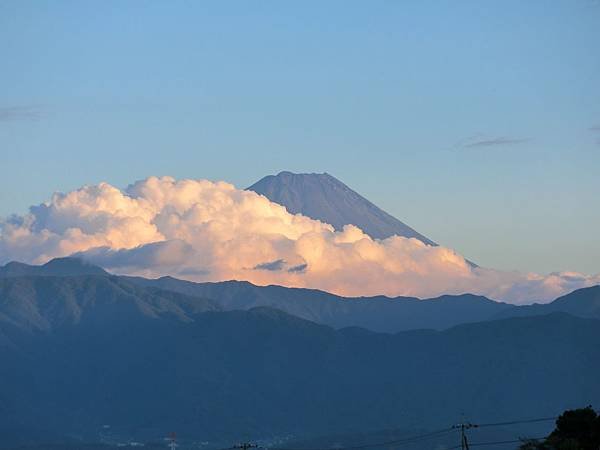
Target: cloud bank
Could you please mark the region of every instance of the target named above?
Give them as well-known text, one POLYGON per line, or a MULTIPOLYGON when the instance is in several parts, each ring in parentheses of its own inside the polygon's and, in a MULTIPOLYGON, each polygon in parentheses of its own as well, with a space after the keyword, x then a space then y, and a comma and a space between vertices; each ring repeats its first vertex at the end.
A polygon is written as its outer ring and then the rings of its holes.
POLYGON ((246 280, 259 285, 271 284, 322 289, 343 295, 374 295, 431 297, 443 294, 471 292, 515 303, 550 300, 574 289, 600 283, 600 275, 588 276, 576 273, 556 273, 544 276, 531 273, 507 272, 471 267, 463 257, 449 248, 429 246, 417 240, 395 236, 384 240, 372 239, 357 227, 349 225, 337 233, 331 225, 300 215, 291 214, 283 207, 253 192, 240 190, 227 183, 202 180, 178 180, 168 177, 151 177, 121 190, 106 183, 83 187, 67 194, 55 193, 48 202, 30 208, 29 214, 0 219, 0 264, 14 260, 32 263, 42 263, 59 256, 78 255, 115 273, 155 277, 169 275, 195 281, 246 280))

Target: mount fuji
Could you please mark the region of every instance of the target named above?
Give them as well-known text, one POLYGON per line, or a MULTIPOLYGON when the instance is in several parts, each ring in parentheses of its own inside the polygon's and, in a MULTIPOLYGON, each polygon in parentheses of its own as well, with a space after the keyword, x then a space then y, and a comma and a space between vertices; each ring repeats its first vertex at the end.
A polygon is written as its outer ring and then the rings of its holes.
POLYGON ((429 245, 438 245, 412 228, 384 211, 368 200, 328 173, 295 174, 287 171, 283 171, 276 175, 268 175, 246 189, 263 195, 272 201, 282 205, 291 213, 296 214, 300 213, 311 218, 331 224, 337 230, 341 230, 345 224, 355 225, 374 238, 383 239, 396 235, 408 238, 415 238, 429 245))

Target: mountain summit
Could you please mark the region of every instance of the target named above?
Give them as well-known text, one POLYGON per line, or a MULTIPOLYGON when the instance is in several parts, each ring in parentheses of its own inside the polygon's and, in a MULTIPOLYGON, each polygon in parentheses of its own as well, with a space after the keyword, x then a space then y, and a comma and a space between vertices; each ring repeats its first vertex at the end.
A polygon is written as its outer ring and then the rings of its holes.
POLYGON ((0 278, 31 276, 56 276, 60 277, 69 276, 94 275, 104 276, 109 275, 105 270, 80 258, 74 257, 64 257, 53 259, 42 265, 36 266, 14 261, 0 267, 0 278))
POLYGON ((297 174, 285 171, 275 176, 271 175, 263 178, 247 189, 265 196, 270 200, 286 207, 289 212, 295 214, 300 213, 304 215, 333 225, 336 230, 341 230, 345 224, 355 225, 374 238, 383 239, 395 235, 411 238, 415 238, 429 245, 438 245, 429 239, 381 209, 328 173, 318 174, 297 174))

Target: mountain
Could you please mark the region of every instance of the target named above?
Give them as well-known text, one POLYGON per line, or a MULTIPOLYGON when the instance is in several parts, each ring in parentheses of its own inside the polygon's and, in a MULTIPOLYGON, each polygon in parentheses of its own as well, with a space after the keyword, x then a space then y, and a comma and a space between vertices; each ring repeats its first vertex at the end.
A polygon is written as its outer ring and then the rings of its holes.
POLYGON ((337 328, 356 326, 379 332, 395 332, 412 329, 445 329, 459 324, 487 320, 507 310, 512 310, 515 306, 490 300, 484 297, 469 294, 457 295, 447 295, 432 299, 421 300, 409 297, 388 298, 383 296, 350 298, 312 289, 290 288, 279 286, 257 286, 245 281, 232 281, 212 283, 196 283, 168 277, 157 279, 133 278, 127 278, 131 283, 182 293, 187 295, 213 299, 223 310, 248 310, 255 307, 266 306, 276 308, 295 316, 337 328))
MULTIPOLYGON (((234 281, 198 283, 167 277, 156 279, 111 275, 100 268, 75 258, 61 258, 39 267, 20 263, 9 263, 5 266, 0 266, 0 279, 21 278, 23 273, 28 280, 13 283, 30 283, 28 289, 35 291, 39 285, 46 289, 72 289, 73 280, 44 280, 44 284, 36 278, 41 276, 47 278, 51 273, 69 277, 89 273, 98 284, 102 277, 108 278, 112 286, 121 290, 126 289, 138 296, 142 292, 160 293, 163 297, 169 293, 170 301, 184 309, 195 302, 209 302, 212 308, 226 311, 235 310, 246 310, 264 306, 279 309, 294 316, 339 329, 352 326, 365 328, 373 331, 391 333, 414 329, 432 329, 441 330, 462 324, 513 317, 543 315, 555 312, 564 312, 583 318, 600 318, 600 286, 577 290, 560 298, 549 304, 518 306, 493 301, 484 297, 470 294, 448 295, 422 300, 410 297, 389 298, 384 296, 366 297, 343 297, 319 290, 276 286, 257 286, 245 281, 234 281)), ((6 288, 0 291, 0 302, 6 295, 6 288)))
POLYGON ((10 262, 3 266, 0 266, 0 278, 10 277, 31 276, 64 276, 87 275, 109 275, 108 272, 97 266, 89 263, 82 259, 69 257, 57 258, 51 260, 45 264, 41 265, 30 265, 18 262, 10 262))
MULTIPOLYGON (((368 315, 371 304, 381 320, 386 315, 405 324, 414 319, 413 328, 430 313, 439 322, 466 301, 487 308, 489 300, 470 296, 427 300, 405 299, 343 299, 321 291, 256 286, 242 282, 196 284, 168 278, 153 280, 105 275, 80 275, 68 276, 25 275, 0 277, 0 366, 0 448, 49 441, 99 441, 109 424, 114 441, 156 441, 173 429, 191 442, 209 441, 208 448, 228 446, 240 439, 300 440, 329 434, 345 441, 358 431, 375 436, 382 430, 393 430, 397 436, 448 427, 466 413, 471 420, 494 422, 508 419, 551 416, 569 407, 600 403, 600 385, 595 381, 600 375, 600 320, 579 318, 562 312, 465 324, 440 331, 414 329, 393 334, 375 332, 356 327, 335 328, 297 317, 272 307, 252 305, 271 303, 338 323, 368 315), (428 309, 414 313, 422 305, 428 309)), ((561 306, 581 303, 587 315, 598 291, 592 289, 577 291, 557 301, 561 306)), ((63 268, 79 272, 82 264, 62 259, 63 268)), ((39 273, 43 269, 20 265, 22 273, 39 273)), ((436 448, 449 448, 451 440, 438 440, 436 448)), ((535 432, 526 427, 519 435, 535 432)))
MULTIPOLYGON (((30 435, 14 431, 32 429, 40 437, 44 431, 70 439, 96 440, 107 424, 115 435, 139 441, 156 441, 171 431, 195 441, 209 441, 209 447, 228 446, 240 439, 254 440, 289 436, 299 437, 397 428, 434 430, 451 426, 464 414, 474 421, 495 422, 513 418, 548 417, 566 408, 600 402, 600 321, 560 314, 510 319, 459 326, 442 332, 420 330, 387 335, 356 328, 337 330, 264 307, 243 311, 199 311, 189 320, 172 313, 148 314, 131 296, 118 294, 120 286, 105 285, 99 290, 93 276, 75 284, 91 285, 76 297, 78 306, 94 299, 78 320, 55 320, 55 310, 71 309, 70 296, 54 291, 37 306, 42 318, 53 326, 33 332, 30 327, 0 322, 0 333, 10 328, 11 345, 0 345, 0 412, 0 446, 16 446, 30 435)), ((0 304, 2 315, 19 298, 0 304)), ((4 279, 3 283, 15 283, 18 279, 4 279)))
POLYGON ((520 307, 498 312, 494 318, 518 317, 541 315, 557 312, 565 312, 579 317, 600 319, 600 286, 594 286, 592 287, 579 289, 556 299, 552 302, 547 304, 537 304, 520 306, 520 307))
POLYGON ((352 224, 360 228, 373 238, 383 239, 395 235, 411 238, 415 238, 429 245, 436 245, 434 242, 379 208, 337 179, 329 174, 296 174, 285 171, 275 176, 271 175, 263 178, 247 189, 265 196, 270 200, 286 207, 288 211, 294 214, 301 214, 331 224, 337 230, 341 230, 345 224, 352 224))
MULTIPOLYGON (((41 266, 32 266, 20 263, 10 263, 0 268, 0 280, 12 278, 29 277, 19 283, 26 284, 38 295, 50 295, 62 282, 63 288, 79 293, 81 286, 73 287, 74 280, 37 280, 41 276, 81 276, 85 274, 93 275, 96 283, 100 283, 99 277, 108 277, 112 286, 122 290, 126 288, 130 291, 136 286, 143 290, 148 288, 157 291, 181 294, 187 298, 209 299, 216 308, 227 310, 248 310, 255 307, 266 306, 276 308, 298 317, 337 328, 356 326, 379 332, 395 332, 411 329, 445 329, 459 324, 487 320, 515 306, 490 300, 484 297, 467 294, 453 296, 447 295, 432 299, 421 300, 409 297, 388 298, 384 296, 348 298, 313 289, 288 288, 280 286, 257 286, 245 281, 231 281, 212 283, 197 283, 166 277, 155 279, 111 275, 99 267, 87 263, 77 258, 59 258, 41 266), (48 289, 47 293, 36 291, 38 285, 48 289)), ((0 290, 0 302, 3 294, 0 290)))
POLYGON ((78 275, 66 277, 30 276, 0 278, 0 345, 4 336, 5 342, 8 338, 25 331, 30 333, 49 332, 58 327, 77 325, 82 322, 89 326, 110 318, 111 324, 118 320, 124 321, 141 316, 152 318, 167 317, 184 322, 193 320, 193 316, 199 312, 212 311, 220 309, 213 301, 150 287, 142 287, 115 276, 101 275, 78 275))

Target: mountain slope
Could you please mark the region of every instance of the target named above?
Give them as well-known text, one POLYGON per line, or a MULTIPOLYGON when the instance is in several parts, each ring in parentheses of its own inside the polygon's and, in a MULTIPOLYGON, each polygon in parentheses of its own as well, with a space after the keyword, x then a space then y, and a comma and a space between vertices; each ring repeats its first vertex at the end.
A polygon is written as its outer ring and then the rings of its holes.
MULTIPOLYGON (((10 363, 0 365, 0 435, 13 437, 0 445, 20 445, 20 436, 76 436, 92 441, 105 423, 117 434, 138 440, 156 439, 173 429, 191 438, 227 444, 241 436, 260 438, 285 435, 304 436, 387 429, 435 429, 454 422, 463 411, 483 422, 513 417, 535 417, 551 415, 565 408, 600 401, 600 388, 595 381, 600 374, 600 321, 580 319, 562 313, 461 325, 442 332, 421 330, 382 335, 355 327, 337 330, 266 307, 251 308, 252 302, 271 301, 286 296, 299 304, 321 296, 323 304, 350 304, 353 300, 334 300, 325 292, 275 287, 260 288, 247 283, 187 284, 188 289, 224 299, 221 303, 150 286, 139 286, 134 279, 112 276, 85 275, 69 277, 26 276, 0 278, 0 360, 10 363), (221 312, 220 307, 230 308, 244 304, 250 310, 221 312)), ((425 301, 406 299, 411 305, 435 305, 444 299, 425 301)), ((160 279, 169 283, 185 283, 178 280, 160 279)))
POLYGON ((213 299, 224 310, 247 310, 254 307, 265 306, 276 308, 298 317, 337 328, 356 326, 379 332, 396 332, 411 329, 445 329, 459 324, 487 320, 503 311, 515 308, 515 306, 490 300, 484 297, 467 294, 452 296, 448 295, 433 299, 420 300, 415 298, 405 297, 389 298, 385 296, 352 298, 342 297, 322 291, 309 289, 289 288, 278 286, 257 286, 247 282, 235 281, 212 283, 195 283, 168 277, 158 279, 128 278, 132 283, 183 293, 187 295, 213 299))
POLYGON ((142 287, 115 276, 82 275, 84 276, 60 277, 34 276, 0 278, 0 324, 5 332, 12 335, 16 332, 48 332, 58 327, 77 324, 83 321, 87 325, 102 326, 105 320, 116 321, 125 321, 143 316, 150 318, 169 317, 182 321, 191 321, 194 315, 201 312, 220 309, 210 300, 149 287, 142 287))
POLYGON ((557 312, 565 312, 579 317, 600 319, 600 286, 594 286, 592 287, 579 289, 556 299, 552 303, 544 304, 525 305, 509 310, 501 311, 495 315, 495 318, 518 317, 541 315, 557 312))
MULTIPOLYGON (((407 297, 388 298, 383 296, 351 298, 342 297, 322 291, 310 289, 289 288, 278 286, 258 286, 242 281, 231 281, 215 283, 195 283, 168 277, 153 279, 110 275, 102 269, 75 258, 61 258, 40 266, 31 266, 20 263, 10 263, 0 268, 0 280, 28 277, 29 289, 40 295, 48 296, 59 288, 55 286, 63 281, 37 280, 40 275, 54 274, 78 276, 83 273, 92 274, 96 283, 101 282, 95 278, 108 277, 112 287, 132 289, 134 285, 144 289, 149 288, 181 294, 190 298, 209 299, 214 306, 224 310, 249 309, 261 306, 277 308, 295 316, 337 328, 357 326, 380 332, 395 332, 416 328, 443 329, 460 324, 485 320, 515 306, 493 301, 484 297, 467 294, 455 296, 444 296, 434 299, 423 300, 407 297), (35 291, 42 284, 48 292, 35 291)), ((74 280, 65 280, 62 289, 81 291, 82 286, 73 287, 74 280)), ((24 290, 24 280, 10 284, 15 286, 20 284, 24 290)), ((0 290, 0 302, 3 294, 0 290)))
POLYGON ((341 230, 345 224, 352 224, 357 226, 374 238, 382 239, 395 235, 411 238, 415 238, 429 245, 436 245, 435 243, 381 209, 329 174, 296 174, 284 171, 274 176, 266 176, 247 189, 265 196, 272 201, 285 206, 289 212, 295 214, 299 213, 307 216, 333 225, 336 230, 341 230))
POLYGON ((55 258, 42 265, 30 265, 18 262, 10 262, 3 266, 0 266, 0 278, 27 276, 65 276, 88 275, 110 275, 106 271, 98 266, 91 264, 80 258, 65 257, 63 258, 55 258))
MULTIPOLYGON (((75 280, 53 280, 46 276, 41 277, 35 274, 59 273, 66 276, 89 272, 88 287, 91 279, 98 285, 102 277, 107 278, 111 288, 125 289, 134 296, 169 296, 169 301, 182 311, 180 315, 187 320, 196 308, 208 308, 227 310, 246 310, 263 306, 276 308, 300 318, 337 328, 356 326, 379 332, 395 332, 413 329, 446 329, 456 325, 512 317, 542 315, 554 312, 564 312, 583 318, 600 318, 600 286, 577 290, 548 304, 539 305, 517 306, 493 301, 483 297, 469 294, 449 295, 423 300, 407 297, 388 298, 383 296, 350 298, 342 297, 319 290, 273 286, 257 286, 245 281, 231 281, 211 283, 197 283, 166 277, 155 279, 110 275, 100 268, 73 258, 61 258, 40 266, 31 266, 19 263, 10 263, 0 268, 0 302, 5 299, 10 285, 13 293, 21 289, 27 299, 29 292, 48 297, 50 292, 81 291, 82 285, 73 286, 75 280), (18 278, 17 274, 27 274, 18 278)), ((83 276, 76 282, 81 284, 87 277, 83 276)))
POLYGON ((600 321, 580 319, 561 314, 512 319, 460 326, 443 332, 413 331, 390 335, 352 328, 337 331, 266 307, 244 311, 198 313, 191 322, 149 317, 141 312, 119 321, 119 314, 104 317, 99 327, 92 322, 63 322, 45 333, 24 334, 15 347, 0 347, 0 360, 12 362, 0 368, 0 434, 14 427, 52 430, 58 433, 92 439, 105 423, 116 433, 139 440, 157 439, 173 429, 181 436, 228 444, 242 437, 253 439, 287 435, 302 436, 399 428, 440 429, 456 422, 463 413, 480 421, 552 415, 568 407, 600 403, 600 346, 600 321))

